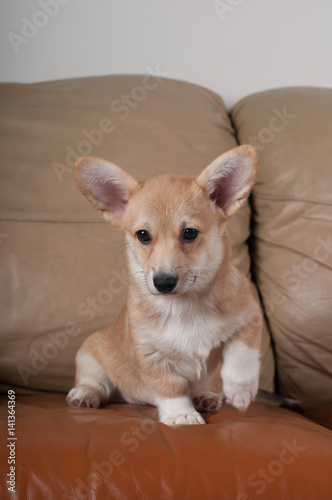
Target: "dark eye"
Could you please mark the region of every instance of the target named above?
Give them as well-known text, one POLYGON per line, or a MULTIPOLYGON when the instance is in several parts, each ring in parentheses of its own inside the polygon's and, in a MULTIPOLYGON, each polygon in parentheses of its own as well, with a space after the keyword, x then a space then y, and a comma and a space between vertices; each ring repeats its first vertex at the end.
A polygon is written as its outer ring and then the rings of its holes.
POLYGON ((140 242, 144 244, 148 244, 151 240, 152 239, 148 231, 144 230, 140 230, 136 232, 136 235, 140 242))
POLYGON ((184 231, 183 236, 183 240, 187 241, 191 241, 195 239, 197 237, 198 233, 198 232, 196 229, 192 228, 186 228, 184 231))

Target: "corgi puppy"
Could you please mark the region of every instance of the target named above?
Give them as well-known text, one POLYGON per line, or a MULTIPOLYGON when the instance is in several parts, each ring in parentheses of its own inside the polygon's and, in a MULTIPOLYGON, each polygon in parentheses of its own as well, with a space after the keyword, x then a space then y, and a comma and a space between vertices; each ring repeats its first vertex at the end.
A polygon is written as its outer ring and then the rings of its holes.
POLYGON ((130 278, 126 304, 116 321, 110 326, 94 333, 86 339, 76 356, 76 374, 75 387, 68 392, 67 400, 70 406, 96 408, 103 404, 120 399, 129 403, 156 405, 161 422, 168 425, 189 424, 205 424, 200 411, 219 410, 224 400, 244 412, 257 394, 259 381, 262 317, 260 308, 253 296, 247 278, 230 263, 230 252, 225 222, 237 212, 246 200, 256 180, 258 169, 258 157, 252 146, 240 146, 218 157, 196 178, 172 174, 160 175, 140 183, 119 167, 102 159, 87 157, 79 158, 75 166, 75 177, 80 190, 105 219, 121 229, 125 233, 130 278), (222 381, 222 390, 216 393, 211 390, 216 378, 222 381))

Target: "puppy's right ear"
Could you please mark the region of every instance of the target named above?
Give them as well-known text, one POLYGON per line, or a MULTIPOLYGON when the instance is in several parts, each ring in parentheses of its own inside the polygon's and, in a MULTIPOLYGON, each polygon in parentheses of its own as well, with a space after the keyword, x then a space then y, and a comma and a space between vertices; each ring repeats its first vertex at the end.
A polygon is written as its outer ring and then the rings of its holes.
POLYGON ((138 183, 128 174, 123 170, 114 164, 102 159, 91 157, 82 157, 77 160, 74 167, 76 182, 80 190, 97 210, 101 213, 105 220, 113 223, 118 226, 123 215, 131 194, 138 187, 138 183))

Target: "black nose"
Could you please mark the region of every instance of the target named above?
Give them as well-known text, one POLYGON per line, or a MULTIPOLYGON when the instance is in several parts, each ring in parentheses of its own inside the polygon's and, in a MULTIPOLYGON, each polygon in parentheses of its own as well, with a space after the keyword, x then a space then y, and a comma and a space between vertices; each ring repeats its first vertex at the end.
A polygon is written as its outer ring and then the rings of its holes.
POLYGON ((175 276, 170 275, 166 274, 162 274, 155 276, 153 280, 154 285, 157 290, 162 293, 168 293, 172 292, 175 288, 177 284, 178 278, 175 276))

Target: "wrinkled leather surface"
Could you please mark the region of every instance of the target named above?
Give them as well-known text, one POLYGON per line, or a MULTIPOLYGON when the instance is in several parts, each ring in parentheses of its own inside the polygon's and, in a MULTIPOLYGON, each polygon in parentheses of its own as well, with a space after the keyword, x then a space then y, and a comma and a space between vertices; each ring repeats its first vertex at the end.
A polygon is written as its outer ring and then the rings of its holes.
MULTIPOLYGON (((104 222, 78 190, 74 181, 72 164, 76 151, 108 159, 127 169, 138 181, 167 171, 195 176, 217 156, 236 145, 233 129, 221 99, 206 89, 178 81, 146 79, 142 76, 107 76, 28 85, 0 84, 0 103, 2 114, 0 123, 1 221, 1 275, 0 302, 5 313, 1 317, 0 377, 4 388, 14 388, 19 392, 36 390, 68 391, 73 384, 75 355, 83 340, 92 332, 111 323, 118 315, 125 299, 126 281, 126 264, 123 238, 119 231, 104 222), (133 96, 125 105, 126 96, 133 96), (151 90, 144 90, 143 83, 148 86, 151 90)), ((232 239, 234 261, 246 274, 250 275, 250 260, 246 241, 250 233, 250 210, 248 206, 229 222, 232 239)), ((264 327, 261 388, 273 390, 274 364, 269 335, 264 327)))
POLYGON ((253 209, 254 264, 256 279, 263 301, 271 334, 275 345, 279 391, 288 396, 301 400, 307 408, 330 403, 332 399, 332 172, 331 164, 332 152, 332 89, 293 88, 269 91, 249 96, 236 105, 231 115, 241 143, 252 142, 258 147, 260 159, 260 173, 253 191, 253 209))
MULTIPOLYGON (((227 407, 217 414, 204 414, 208 425, 171 428, 156 422, 156 408, 125 405, 110 405, 101 409, 68 408, 63 395, 43 396, 19 396, 17 400, 17 490, 15 496, 5 490, 6 468, 2 468, 1 499, 14 499, 82 500, 90 498, 128 500, 137 498, 175 500, 181 499, 200 500, 238 499, 245 500, 263 499, 276 500, 311 499, 328 500, 332 487, 331 465, 332 457, 332 433, 302 416, 283 409, 275 408, 256 403, 244 414, 227 407)), ((1 435, 6 436, 6 398, 3 397, 1 435)), ((6 458, 6 452, 2 446, 1 456, 6 458)))

